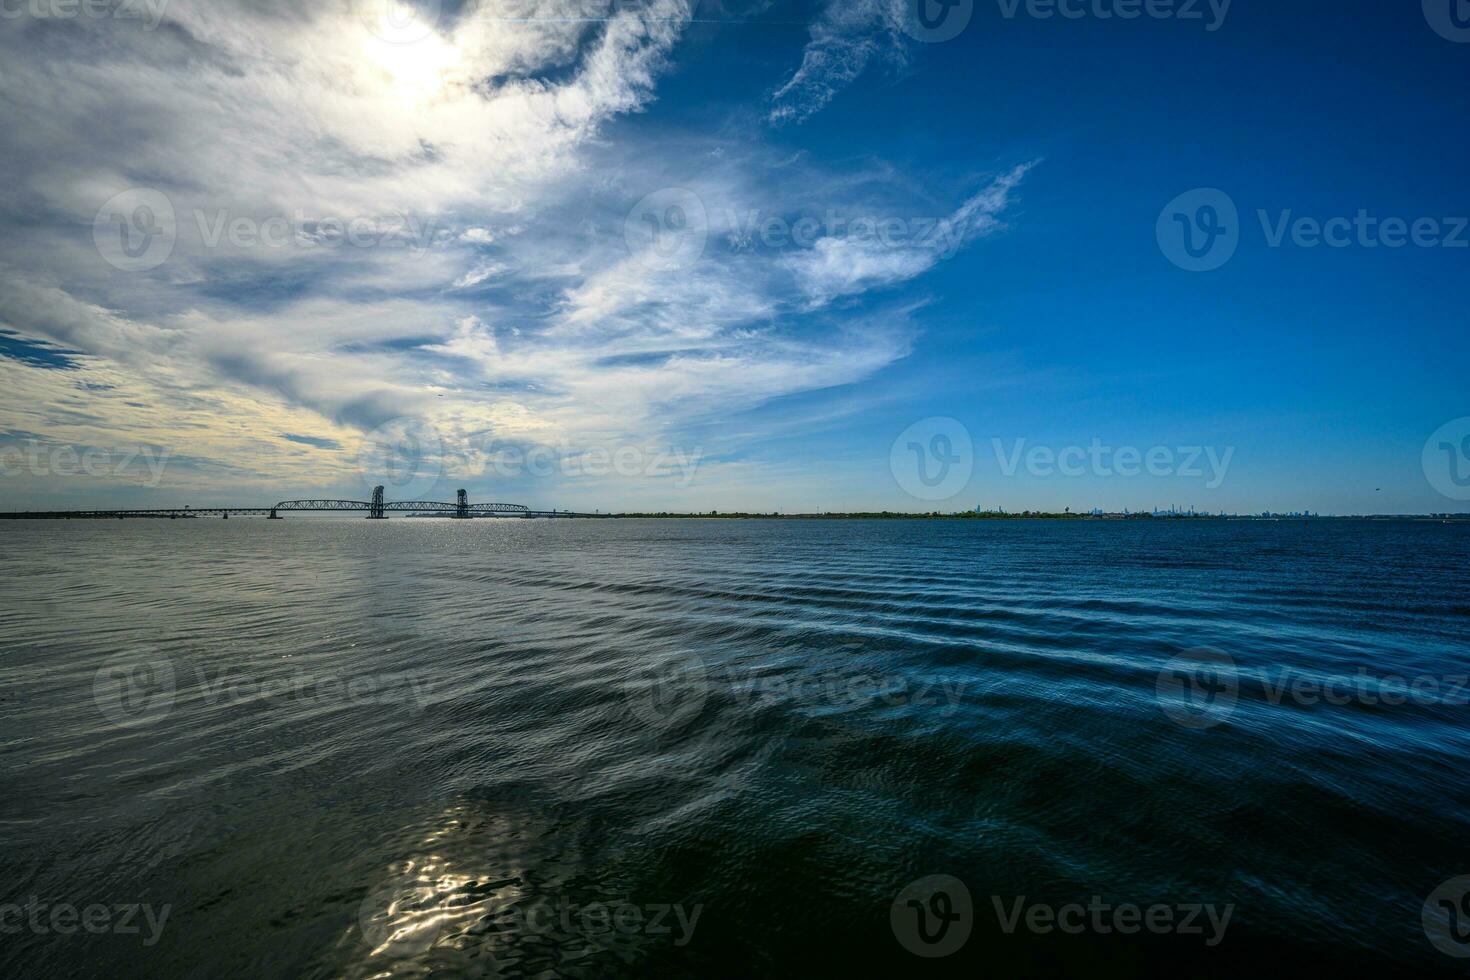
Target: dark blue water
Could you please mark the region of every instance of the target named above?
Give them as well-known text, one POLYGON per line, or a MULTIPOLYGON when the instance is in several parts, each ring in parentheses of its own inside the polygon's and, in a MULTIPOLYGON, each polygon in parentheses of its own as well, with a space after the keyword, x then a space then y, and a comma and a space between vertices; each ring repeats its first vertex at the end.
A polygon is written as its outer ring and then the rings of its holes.
POLYGON ((1272 523, 248 520, 12 523, 0 551, 0 928, 0 966, 6 975, 225 976, 801 974, 1236 975, 1245 964, 1463 972, 1455 951, 1456 895, 1426 930, 1425 899, 1470 867, 1470 526, 1438 523, 1272 523), (1123 929, 1131 920, 1100 911, 1077 930, 1046 929, 1046 912, 1074 903, 1153 910, 1173 927, 1123 929), (901 890, 932 875, 945 875, 946 906, 901 890))

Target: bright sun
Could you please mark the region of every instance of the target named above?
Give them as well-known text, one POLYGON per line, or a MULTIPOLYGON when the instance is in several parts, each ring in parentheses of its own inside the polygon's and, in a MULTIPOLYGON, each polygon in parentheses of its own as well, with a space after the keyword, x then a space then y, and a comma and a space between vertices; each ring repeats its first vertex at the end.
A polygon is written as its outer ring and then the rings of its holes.
POLYGON ((458 66, 460 53, 455 45, 445 42, 438 33, 430 32, 427 36, 406 42, 386 40, 381 37, 371 37, 364 42, 364 50, 369 59, 389 77, 395 95, 406 98, 421 99, 433 96, 442 88, 448 75, 458 66))

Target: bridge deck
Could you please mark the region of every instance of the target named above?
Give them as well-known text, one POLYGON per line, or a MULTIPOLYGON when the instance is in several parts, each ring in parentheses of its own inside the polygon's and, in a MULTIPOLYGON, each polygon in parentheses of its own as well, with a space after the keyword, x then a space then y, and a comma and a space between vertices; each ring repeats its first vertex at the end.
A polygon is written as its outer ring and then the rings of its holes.
MULTIPOLYGON (((346 513, 353 512, 370 513, 370 507, 359 508, 287 508, 255 507, 201 508, 187 507, 137 510, 49 511, 0 512, 0 520, 112 519, 147 518, 166 519, 189 518, 207 516, 270 516, 278 513, 346 513)), ((563 511, 504 510, 500 511, 472 510, 463 519, 551 518, 584 519, 609 518, 608 514, 591 514, 563 511)), ((395 508, 390 505, 386 509, 394 514, 407 515, 431 514, 437 517, 456 518, 456 514, 453 509, 447 511, 395 508)))
POLYGON ((577 513, 566 511, 534 511, 523 505, 492 502, 470 504, 466 490, 458 490, 458 502, 424 501, 388 501, 384 499, 384 486, 377 486, 371 501, 320 498, 288 500, 264 507, 182 507, 147 509, 114 509, 55 511, 33 511, 0 513, 0 519, 106 519, 151 518, 173 519, 206 516, 265 516, 277 520, 282 513, 365 513, 374 518, 385 518, 391 513, 418 516, 444 516, 461 519, 518 517, 523 518, 604 518, 611 515, 577 513))
MULTIPOLYGON (((121 520, 133 517, 156 517, 160 519, 177 519, 181 517, 222 517, 228 514, 232 517, 270 517, 271 507, 177 507, 160 510, 38 510, 0 511, 0 520, 121 520)), ((613 514, 582 514, 567 510, 527 510, 523 511, 479 511, 471 514, 467 519, 478 520, 505 520, 517 517, 584 519, 606 519, 613 514)), ((454 514, 435 511, 393 511, 403 517, 432 512, 433 517, 446 517, 453 520, 454 514)), ((345 511, 292 510, 284 512, 293 514, 316 513, 349 513, 345 511)), ((368 513, 368 508, 363 508, 363 513, 368 513)))

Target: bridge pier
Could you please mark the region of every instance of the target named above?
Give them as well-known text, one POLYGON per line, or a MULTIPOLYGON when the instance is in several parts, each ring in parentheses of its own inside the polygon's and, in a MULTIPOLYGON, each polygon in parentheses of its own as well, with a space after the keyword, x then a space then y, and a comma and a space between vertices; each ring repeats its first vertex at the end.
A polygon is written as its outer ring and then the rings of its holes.
POLYGON ((272 507, 270 511, 267 519, 272 520, 280 520, 284 519, 277 514, 276 508, 272 507))

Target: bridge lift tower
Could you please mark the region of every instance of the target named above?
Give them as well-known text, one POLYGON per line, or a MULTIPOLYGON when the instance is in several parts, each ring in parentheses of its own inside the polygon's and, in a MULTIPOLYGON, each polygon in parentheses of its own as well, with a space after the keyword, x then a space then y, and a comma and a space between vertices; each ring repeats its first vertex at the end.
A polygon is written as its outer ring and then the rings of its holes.
POLYGON ((368 516, 368 519, 386 519, 384 494, 385 488, 381 485, 375 487, 373 493, 368 516))
POLYGON ((457 493, 457 500, 456 511, 454 515, 455 519, 470 519, 471 515, 469 509, 467 490, 461 488, 457 493))

